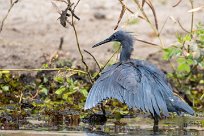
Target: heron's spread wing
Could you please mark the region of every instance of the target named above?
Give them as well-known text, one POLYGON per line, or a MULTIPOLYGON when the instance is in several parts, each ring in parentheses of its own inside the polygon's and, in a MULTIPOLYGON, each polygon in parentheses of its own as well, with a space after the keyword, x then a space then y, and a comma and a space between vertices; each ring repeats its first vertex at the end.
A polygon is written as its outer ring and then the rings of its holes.
POLYGON ((131 60, 133 61, 122 63, 120 62, 115 64, 104 70, 99 78, 95 83, 91 89, 88 96, 87 101, 86 99, 85 109, 89 109, 95 106, 103 100, 110 98, 115 98, 122 102, 126 103, 130 107, 134 108, 138 108, 144 111, 151 112, 149 113, 160 115, 160 111, 166 116, 168 116, 168 112, 167 107, 165 100, 168 97, 172 95, 172 91, 167 82, 163 73, 154 67, 155 66, 145 64, 143 61, 135 60, 131 60))

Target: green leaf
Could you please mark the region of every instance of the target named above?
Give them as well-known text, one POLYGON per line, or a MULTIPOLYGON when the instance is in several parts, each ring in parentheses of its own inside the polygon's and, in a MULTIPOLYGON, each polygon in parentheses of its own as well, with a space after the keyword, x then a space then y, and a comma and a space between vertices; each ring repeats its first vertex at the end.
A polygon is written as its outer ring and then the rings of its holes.
POLYGON ((183 38, 180 34, 176 34, 177 40, 179 43, 183 43, 184 42, 183 38))
POLYGON ((54 82, 55 81, 59 83, 63 83, 64 82, 64 78, 59 76, 58 76, 54 78, 54 82))
POLYGON ((8 92, 9 90, 9 86, 3 86, 1 87, 3 91, 8 92))
POLYGON ((64 95, 63 93, 62 99, 67 100, 69 96, 68 92, 67 94, 66 92, 64 95))
POLYGON ((180 64, 179 64, 177 69, 179 70, 177 71, 186 72, 190 72, 190 65, 189 65, 186 63, 182 63, 180 64))
POLYGON ((81 89, 80 91, 86 98, 88 95, 88 91, 85 89, 81 89))
POLYGON ((172 47, 164 49, 164 53, 163 58, 164 60, 168 60, 172 58, 174 56, 180 55, 179 54, 183 51, 179 48, 175 47, 172 47))
POLYGON ((62 87, 58 89, 55 91, 55 94, 60 95, 62 95, 66 89, 65 87, 62 87))
POLYGON ((187 59, 183 57, 181 57, 177 59, 178 65, 178 71, 185 72, 190 72, 191 69, 190 66, 195 63, 194 62, 192 59, 187 59))
POLYGON ((49 65, 47 64, 43 64, 42 67, 45 68, 49 68, 49 65))
POLYGON ((182 63, 186 63, 186 59, 182 57, 181 57, 177 59, 177 62, 181 64, 182 63))
POLYGON ((192 35, 188 34, 183 37, 183 41, 191 41, 191 36, 192 35))
POLYGON ((194 61, 192 59, 188 59, 187 58, 186 63, 190 65, 194 64, 194 61))
POLYGON ((47 95, 48 95, 48 89, 44 87, 42 88, 41 89, 39 92, 44 94, 47 95))

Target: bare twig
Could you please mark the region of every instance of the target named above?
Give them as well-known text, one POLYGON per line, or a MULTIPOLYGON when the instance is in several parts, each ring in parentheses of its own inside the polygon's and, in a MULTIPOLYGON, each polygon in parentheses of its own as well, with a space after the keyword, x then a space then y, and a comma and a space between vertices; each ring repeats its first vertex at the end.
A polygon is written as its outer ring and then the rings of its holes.
POLYGON ((123 0, 119 0, 119 1, 123 7, 124 5, 127 10, 128 11, 133 14, 135 13, 127 7, 123 2, 123 0))
POLYGON ((10 6, 8 10, 1 23, 0 28, 0 34, 2 32, 5 21, 7 18, 11 10, 18 1, 19 3, 19 0, 15 0, 14 2, 11 0, 10 1, 10 6))
POLYGON ((189 33, 189 31, 183 27, 179 20, 180 19, 175 19, 175 18, 171 16, 169 17, 172 21, 173 19, 173 22, 178 24, 179 26, 184 32, 189 33))
POLYGON ((53 68, 43 69, 39 68, 41 69, 0 69, 0 73, 2 71, 28 71, 26 72, 30 71, 28 72, 37 71, 69 71, 76 72, 84 74, 87 74, 87 72, 81 70, 68 68, 53 68))
POLYGON ((62 50, 62 47, 64 42, 64 38, 62 37, 61 36, 60 41, 59 48, 57 49, 62 50))
MULTIPOLYGON (((76 19, 75 15, 76 16, 74 13, 74 12, 71 7, 71 6, 69 8, 69 9, 72 14, 72 18, 71 16, 72 22, 71 20, 72 24, 72 27, 74 31, 75 35, 76 43, 77 43, 77 47, 81 57, 81 60, 84 65, 86 69, 86 71, 87 73, 91 83, 93 83, 93 80, 90 73, 89 72, 89 68, 84 59, 84 57, 81 50, 79 42, 78 35, 74 22, 74 16, 76 19)), ((70 3, 68 5, 70 5, 72 4, 70 3)), ((71 1, 69 0, 69 2, 71 1)))
POLYGON ((138 1, 139 0, 133 0, 136 4, 138 8, 142 14, 144 19, 150 26, 158 38, 161 44, 160 43, 161 47, 162 48, 166 47, 165 46, 159 34, 158 30, 151 22, 146 14, 144 10, 140 5, 138 1))
MULTIPOLYGON (((81 0, 78 0, 73 9, 73 5, 75 4, 70 1, 72 0, 67 0, 66 5, 67 3, 67 5, 66 9, 61 12, 60 15, 61 15, 60 18, 61 23, 64 27, 66 26, 66 22, 70 24, 74 31, 76 41, 78 50, 81 57, 81 60, 84 65, 86 69, 86 75, 87 73, 91 83, 93 83, 93 81, 90 73, 89 72, 89 68, 84 59, 84 56, 83 55, 80 47, 78 35, 75 24, 74 23, 74 19, 80 20, 80 19, 74 12, 75 8, 76 8, 80 1, 81 0), (71 13, 71 22, 68 21, 68 16, 69 18, 70 14, 66 13, 69 11, 71 13)), ((59 8, 55 5, 57 4, 53 4, 53 6, 57 9, 59 8)), ((60 1, 64 2, 64 0, 58 0, 56 1, 60 1)))
POLYGON ((141 42, 152 45, 156 46, 160 46, 160 45, 153 43, 143 40, 135 38, 134 39, 136 40, 140 42, 141 42))
POLYGON ((159 32, 159 36, 161 34, 169 18, 168 16, 165 21, 164 22, 164 23, 161 28, 159 32))
POLYGON ((23 92, 21 90, 20 93, 19 103, 21 103, 23 98, 23 92))
POLYGON ((182 30, 186 32, 187 33, 189 33, 189 31, 183 27, 179 20, 177 20, 178 23, 182 30))
POLYGON ((114 29, 115 30, 118 28, 119 24, 121 21, 126 10, 126 8, 123 4, 122 7, 120 15, 117 23, 114 29))
POLYGON ((84 51, 92 57, 96 63, 101 73, 101 68, 97 60, 96 59, 89 51, 85 50, 84 51))
MULTIPOLYGON (((190 27, 191 37, 194 35, 192 35, 194 22, 194 12, 192 12, 191 15, 191 29, 190 27)), ((194 4, 193 0, 189 0, 191 5, 191 8, 194 9, 194 4)))
MULTIPOLYGON (((194 12, 191 12, 191 25, 190 23, 191 27, 190 25, 190 31, 189 31, 183 27, 179 21, 178 22, 179 25, 182 29, 183 30, 188 33, 191 33, 191 38, 192 36, 193 29, 194 21, 194 12)), ((189 1, 191 5, 191 10, 195 9, 194 8, 194 1, 193 0, 189 0, 189 1)), ((178 0, 178 2, 174 5, 172 6, 174 7, 178 6, 181 2, 183 0, 178 0)))
POLYGON ((177 3, 172 6, 173 7, 175 7, 179 5, 182 1, 183 0, 179 0, 176 2, 177 3))
POLYGON ((81 0, 78 0, 73 9, 73 12, 78 5, 80 1, 81 0))
POLYGON ((72 26, 74 31, 77 44, 78 50, 80 54, 82 63, 83 63, 86 68, 87 73, 91 83, 93 83, 93 81, 90 73, 89 72, 89 68, 84 59, 84 57, 81 51, 80 44, 79 43, 78 36, 75 25, 74 24, 74 17, 72 14, 72 26))
POLYGON ((109 59, 104 65, 101 69, 103 70, 108 64, 115 55, 120 51, 121 47, 121 45, 113 54, 109 59))
POLYGON ((144 6, 144 3, 148 3, 147 4, 150 8, 152 11, 154 17, 155 25, 155 26, 158 31, 158 23, 157 19, 156 12, 152 3, 151 0, 144 0, 142 7, 144 6))
POLYGON ((120 0, 119 1, 122 7, 121 12, 119 16, 118 22, 117 23, 114 29, 115 30, 118 28, 119 24, 121 21, 123 17, 126 10, 127 10, 131 13, 134 14, 134 12, 129 9, 123 2, 124 1, 120 0))
MULTIPOLYGON (((121 45, 112 55, 109 59, 104 65, 101 69, 101 71, 105 68, 114 56, 120 51, 121 47, 121 45)), ((97 76, 98 78, 98 76, 100 73, 99 71, 93 78, 94 80, 97 76)))

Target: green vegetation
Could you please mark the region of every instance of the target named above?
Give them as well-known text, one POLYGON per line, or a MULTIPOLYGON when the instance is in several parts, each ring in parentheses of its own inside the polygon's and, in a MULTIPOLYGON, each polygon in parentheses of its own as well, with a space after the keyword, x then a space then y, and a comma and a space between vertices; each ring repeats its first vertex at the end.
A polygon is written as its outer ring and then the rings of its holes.
POLYGON ((177 91, 181 92, 187 95, 192 102, 195 109, 202 111, 204 110, 204 91, 203 93, 204 87, 204 35, 204 26, 203 24, 199 24, 198 23, 197 28, 194 32, 183 35, 177 35, 178 43, 168 48, 164 49, 164 59, 167 60, 172 60, 177 62, 171 65, 174 69, 173 73, 168 73, 168 77, 172 82, 172 84, 177 91))

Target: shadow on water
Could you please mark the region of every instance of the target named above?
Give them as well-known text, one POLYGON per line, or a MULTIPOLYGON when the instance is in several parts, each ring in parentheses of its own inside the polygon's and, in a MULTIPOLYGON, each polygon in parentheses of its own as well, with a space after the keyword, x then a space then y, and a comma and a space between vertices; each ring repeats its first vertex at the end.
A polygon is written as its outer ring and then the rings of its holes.
POLYGON ((140 117, 132 118, 124 118, 120 120, 120 123, 110 118, 104 125, 90 125, 80 122, 78 125, 78 116, 74 118, 76 118, 77 122, 66 116, 67 117, 59 120, 53 119, 44 121, 29 119, 28 118, 28 122, 32 122, 32 126, 30 123, 28 126, 20 126, 19 130, 0 130, 0 136, 8 136, 12 135, 19 136, 25 136, 29 135, 36 136, 64 136, 68 135, 69 136, 143 136, 162 136, 166 135, 173 136, 204 136, 204 117, 188 117, 190 116, 182 117, 174 117, 162 120, 159 124, 159 132, 153 132, 152 127, 153 123, 152 119, 146 118, 138 118, 140 117))

